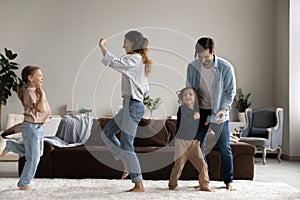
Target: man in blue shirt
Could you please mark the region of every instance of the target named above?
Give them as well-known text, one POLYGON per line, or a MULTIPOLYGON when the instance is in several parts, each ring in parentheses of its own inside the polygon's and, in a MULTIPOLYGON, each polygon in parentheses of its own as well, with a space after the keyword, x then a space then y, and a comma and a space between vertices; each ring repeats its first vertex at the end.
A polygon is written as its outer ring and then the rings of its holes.
MULTIPOLYGON (((206 143, 206 147, 212 147, 217 144, 221 157, 221 161, 224 181, 228 190, 233 190, 232 184, 233 178, 233 158, 230 143, 229 118, 229 113, 236 91, 236 84, 234 70, 233 66, 227 61, 216 56, 215 43, 212 38, 202 37, 197 42, 195 46, 195 60, 188 64, 186 86, 195 88, 199 93, 202 98, 199 107, 201 111, 201 118, 209 115, 210 126, 202 126, 200 123, 197 135, 197 139, 200 140, 201 144, 205 142, 205 136, 209 127, 215 135, 215 142, 211 144, 206 143)), ((205 152, 205 155, 209 152, 205 152)))

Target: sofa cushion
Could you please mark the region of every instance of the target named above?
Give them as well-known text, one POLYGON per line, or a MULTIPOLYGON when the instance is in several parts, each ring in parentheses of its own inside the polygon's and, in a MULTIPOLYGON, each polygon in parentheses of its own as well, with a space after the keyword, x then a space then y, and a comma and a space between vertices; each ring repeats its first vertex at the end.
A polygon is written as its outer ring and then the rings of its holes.
POLYGON ((108 121, 108 119, 93 119, 93 123, 92 125, 91 132, 90 136, 88 140, 85 144, 87 146, 105 146, 105 145, 101 138, 101 134, 102 128, 100 127, 104 127, 104 126, 108 121))
POLYGON ((159 147, 166 146, 169 142, 170 137, 170 133, 165 126, 166 120, 160 120, 142 119, 139 124, 134 142, 134 146, 137 147, 152 147, 150 146, 159 147))
MULTIPOLYGON (((166 126, 167 123, 166 120, 157 120, 145 119, 143 118, 140 122, 137 131, 136 136, 134 142, 134 146, 137 147, 161 147, 166 146, 169 142, 170 136, 173 134, 174 130, 172 132, 169 127, 168 129, 166 126)), ((100 146, 105 146, 105 145, 101 138, 101 131, 105 126, 111 119, 103 118, 96 120, 93 121, 93 124, 90 137, 86 144, 84 145, 93 146, 93 145, 100 146)), ((173 129, 177 127, 175 123, 173 129)), ((118 139, 119 137, 119 132, 117 135, 118 139)), ((168 125, 171 126, 173 125, 168 125)))
POLYGON ((253 137, 266 138, 267 140, 268 136, 268 132, 267 128, 260 128, 252 127, 250 132, 248 136, 249 137, 253 137))

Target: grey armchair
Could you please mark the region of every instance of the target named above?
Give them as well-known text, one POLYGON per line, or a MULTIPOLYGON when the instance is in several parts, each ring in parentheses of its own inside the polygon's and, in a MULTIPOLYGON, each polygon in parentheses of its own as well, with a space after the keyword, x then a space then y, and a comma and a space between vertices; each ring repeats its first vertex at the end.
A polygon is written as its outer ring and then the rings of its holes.
POLYGON ((281 148, 282 143, 283 125, 283 108, 263 108, 255 110, 249 108, 245 110, 246 119, 246 123, 245 127, 241 129, 241 136, 240 141, 248 143, 253 145, 257 148, 262 150, 263 164, 267 163, 266 162, 266 157, 267 151, 273 151, 277 150, 278 152, 277 159, 281 162, 282 149, 281 148))

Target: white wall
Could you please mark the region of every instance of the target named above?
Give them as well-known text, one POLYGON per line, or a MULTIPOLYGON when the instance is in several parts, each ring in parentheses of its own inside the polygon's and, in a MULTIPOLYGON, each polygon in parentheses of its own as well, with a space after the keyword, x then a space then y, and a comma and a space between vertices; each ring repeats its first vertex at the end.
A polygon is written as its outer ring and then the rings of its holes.
POLYGON ((299 140, 300 142, 300 126, 299 128, 300 120, 300 106, 299 102, 300 94, 299 90, 300 80, 300 63, 299 59, 300 47, 300 41, 299 37, 300 33, 300 12, 299 14, 300 6, 300 2, 297 0, 291 0, 290 3, 290 58, 289 56, 290 61, 289 70, 290 70, 289 77, 290 75, 289 88, 289 94, 290 111, 289 115, 290 119, 289 123, 290 131, 290 139, 289 137, 290 144, 289 146, 290 156, 295 157, 300 155, 299 140))
POLYGON ((274 79, 275 93, 276 105, 284 108, 284 116, 283 147, 283 151, 285 155, 289 155, 290 149, 289 118, 289 113, 291 110, 289 106, 289 1, 287 0, 276 0, 275 31, 275 58, 274 56, 275 62, 275 75, 274 79))
MULTIPOLYGON (((254 108, 279 104, 287 110, 286 99, 280 100, 285 93, 286 87, 280 89, 280 95, 278 95, 275 77, 281 73, 277 66, 274 56, 281 52, 276 50, 278 36, 274 30, 280 30, 284 23, 276 23, 276 17, 282 18, 275 7, 281 4, 271 0, 213 0, 209 1, 201 0, 166 0, 162 1, 156 0, 151 1, 129 0, 125 1, 111 0, 107 1, 91 0, 26 0, 0 0, 0 51, 3 52, 4 47, 10 48, 19 54, 17 61, 22 66, 29 64, 41 66, 45 76, 44 87, 54 114, 64 114, 66 103, 72 101, 75 107, 92 107, 94 115, 110 114, 112 109, 120 104, 120 78, 119 74, 103 66, 100 61, 101 57, 97 44, 100 37, 108 37, 108 48, 116 55, 123 55, 122 43, 124 33, 132 29, 139 29, 150 41, 150 55, 155 64, 153 74, 150 79, 151 85, 151 95, 155 97, 160 96, 164 101, 161 113, 168 114, 175 114, 177 106, 176 91, 184 87, 186 66, 193 58, 193 50, 195 41, 202 36, 211 36, 216 40, 217 48, 217 55, 227 59, 234 65, 237 79, 237 86, 248 92, 252 92, 251 100, 254 108)), ((22 113, 21 105, 14 93, 2 113, 2 125, 5 124, 7 113, 22 113)), ((278 46, 287 44, 283 40, 278 46)), ((288 141, 286 145, 288 151, 288 141)))
MULTIPOLYGON (((160 0, 148 1, 140 1, 136 0, 126 1, 94 1, 54 0, 50 1, 30 0, 26 1, 16 0, 1 0, 0 5, 0 21, 2 26, 0 34, 0 48, 11 48, 19 54, 17 61, 22 65, 32 64, 41 66, 45 75, 44 88, 47 93, 53 112, 59 114, 64 112, 66 103, 73 98, 74 105, 90 107, 94 107, 94 114, 98 116, 110 113, 111 107, 119 104, 119 75, 111 70, 107 70, 100 62, 101 57, 97 45, 99 37, 109 37, 108 46, 117 56, 123 53, 122 45, 123 35, 127 30, 139 28, 149 39, 152 48, 158 48, 159 50, 151 49, 151 57, 155 63, 153 76, 150 78, 153 97, 162 96, 164 103, 163 107, 166 114, 175 114, 177 105, 175 96, 175 92, 184 86, 186 67, 187 63, 193 59, 194 42, 201 36, 212 36, 216 41, 218 55, 227 59, 235 66, 238 86, 253 93, 252 99, 254 107, 274 104, 273 75, 273 53, 274 49, 273 18, 274 8, 272 0, 232 0, 222 1, 218 0, 206 1, 193 0, 187 1, 160 0), (148 29, 142 27, 160 27, 163 29, 148 29), (265 74, 270 74, 267 79, 265 74), (99 77, 104 72, 104 76, 99 77)), ((6 114, 10 112, 22 112, 21 106, 15 94, 4 109, 2 115, 5 119, 6 114)))

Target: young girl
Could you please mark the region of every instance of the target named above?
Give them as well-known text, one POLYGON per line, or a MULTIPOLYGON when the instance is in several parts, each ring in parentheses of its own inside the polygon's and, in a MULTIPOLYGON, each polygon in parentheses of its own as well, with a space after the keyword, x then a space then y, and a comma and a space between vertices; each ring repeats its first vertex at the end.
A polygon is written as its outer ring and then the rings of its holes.
MULTIPOLYGON (((178 95, 179 103, 182 103, 178 109, 177 116, 177 132, 175 140, 175 153, 174 158, 175 162, 171 173, 168 186, 170 190, 175 190, 178 184, 177 183, 185 164, 188 159, 191 163, 197 170, 199 174, 198 176, 199 186, 200 190, 207 191, 211 192, 212 191, 209 187, 209 180, 207 168, 207 165, 203 157, 200 147, 200 142, 197 140, 195 140, 199 123, 200 117, 199 111, 198 104, 200 98, 197 95, 197 93, 192 87, 188 87, 181 90, 178 95)), ((208 124, 205 118, 202 122, 208 124)))
POLYGON ((21 190, 31 190, 31 187, 29 185, 35 174, 40 158, 43 153, 43 147, 44 127, 43 125, 50 115, 51 111, 47 101, 45 93, 41 88, 43 79, 42 72, 39 67, 31 66, 26 66, 22 71, 22 82, 19 86, 17 92, 20 100, 24 108, 24 121, 21 125, 21 130, 23 138, 23 142, 11 141, 7 141, 6 148, 2 151, 2 156, 11 151, 16 153, 22 156, 25 155, 26 161, 19 181, 17 185, 21 190))
POLYGON ((100 39, 99 46, 104 57, 103 57, 102 61, 105 66, 109 66, 122 74, 122 79, 121 86, 123 101, 123 107, 115 117, 105 126, 101 135, 102 138, 116 159, 122 161, 126 170, 128 171, 132 181, 135 185, 132 189, 128 190, 130 192, 144 192, 144 187, 142 181, 142 176, 139 161, 135 153, 133 144, 139 122, 144 114, 144 106, 143 102, 144 96, 149 92, 149 87, 147 77, 151 71, 151 61, 148 57, 148 41, 139 31, 131 31, 125 34, 123 49, 124 48, 126 52, 126 56, 122 57, 114 57, 105 47, 106 43, 106 39, 100 39), (116 134, 121 131, 120 141, 117 139, 116 134))

